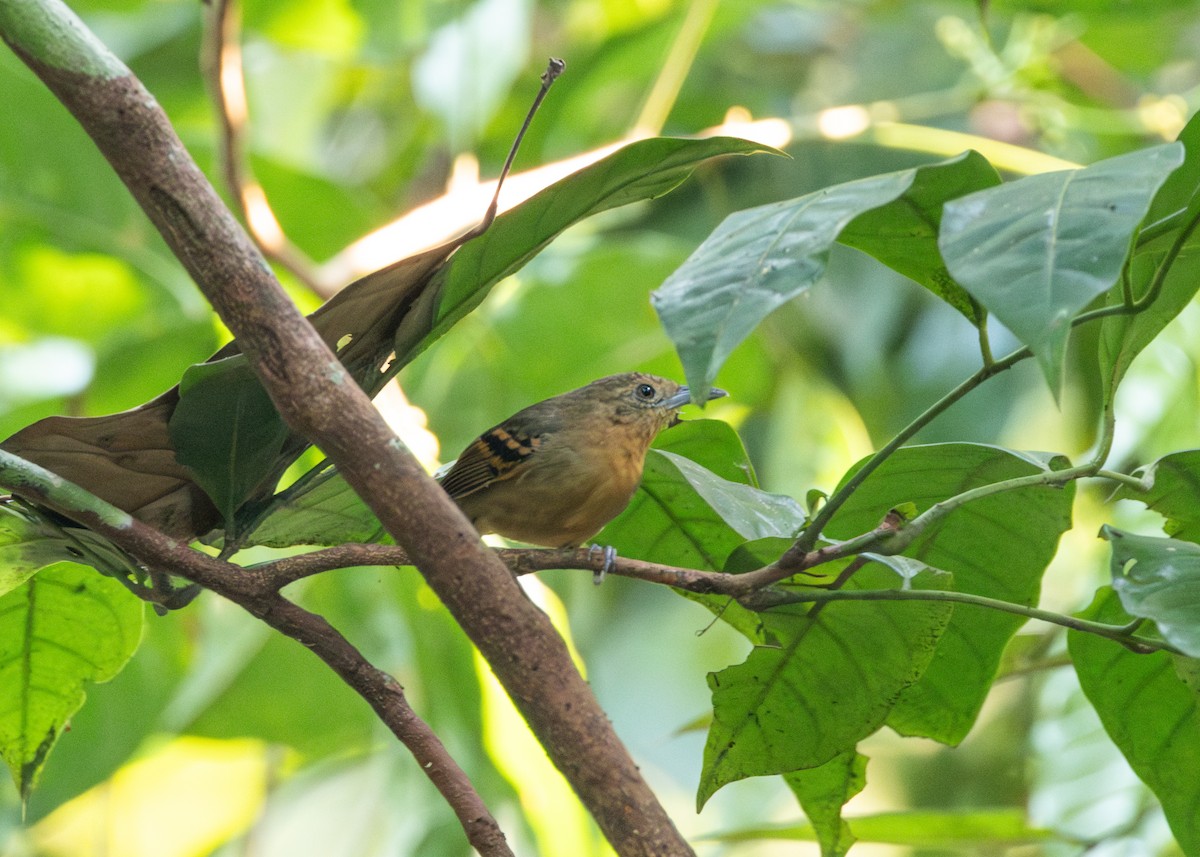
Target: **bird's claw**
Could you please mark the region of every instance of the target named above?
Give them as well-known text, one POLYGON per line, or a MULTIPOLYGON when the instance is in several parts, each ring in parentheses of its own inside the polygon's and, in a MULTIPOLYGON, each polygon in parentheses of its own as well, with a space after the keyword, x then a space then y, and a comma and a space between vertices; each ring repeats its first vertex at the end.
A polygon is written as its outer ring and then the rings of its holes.
POLYGON ((617 556, 616 550, 611 546, 602 546, 593 544, 589 549, 589 556, 594 557, 597 551, 603 551, 604 563, 599 570, 594 571, 593 576, 593 581, 594 585, 598 586, 602 584, 607 574, 614 569, 617 556))

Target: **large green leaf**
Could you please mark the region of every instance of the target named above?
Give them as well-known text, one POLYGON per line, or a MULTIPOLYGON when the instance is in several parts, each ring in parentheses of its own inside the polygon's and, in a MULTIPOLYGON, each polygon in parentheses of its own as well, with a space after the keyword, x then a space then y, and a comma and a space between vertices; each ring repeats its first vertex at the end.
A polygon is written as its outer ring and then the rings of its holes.
POLYGON ((76 558, 67 551, 68 544, 62 537, 61 532, 38 514, 12 501, 0 500, 0 596, 15 589, 47 565, 76 558))
POLYGON ((69 718, 84 703, 86 682, 105 682, 117 674, 135 651, 141 637, 143 605, 115 581, 79 565, 62 563, 47 568, 0 599, 0 754, 8 765, 23 796, 28 796, 48 755, 69 718))
POLYGON ((1147 537, 1126 533, 1105 525, 1100 532, 1112 545, 1111 570, 1113 581, 1112 586, 1127 613, 1154 621, 1163 637, 1190 657, 1200 657, 1200 545, 1175 539, 1147 537))
MULTIPOLYGON (((1029 488, 997 494, 970 503, 945 518, 912 543, 903 554, 954 574, 955 589, 1026 605, 1037 603, 1042 574, 1055 553, 1060 535, 1070 527, 1073 486, 1062 488, 1029 488)), ((903 503, 913 503, 918 511, 968 490, 1007 479, 1028 476, 1064 466, 1063 459, 1015 452, 991 446, 955 443, 901 448, 869 476, 832 520, 826 532, 834 538, 849 538, 877 527, 889 510, 903 503)), ((1005 645, 1025 620, 1005 613, 961 606, 955 612, 933 658, 920 680, 906 690, 888 718, 889 725, 903 734, 921 735, 954 745, 970 730, 995 676, 1005 645)))
MULTIPOLYGON (((1200 117, 1193 117, 1178 138, 1187 152, 1183 165, 1166 179, 1151 205, 1146 235, 1139 240, 1129 267, 1130 291, 1134 299, 1150 301, 1138 313, 1109 316, 1103 320, 1101 330, 1100 361, 1105 399, 1111 401, 1122 379, 1134 359, 1190 301, 1200 287, 1200 237, 1196 230, 1200 222, 1200 123, 1200 117)), ((1122 295, 1114 294, 1106 300, 1109 306, 1123 303, 1122 295)))
MULTIPOLYGON (((787 607, 763 613, 762 620, 778 644, 756 647, 744 662, 709 675, 715 713, 706 744, 697 800, 701 807, 721 786, 748 777, 783 773, 820 766, 848 751, 882 725, 902 690, 922 675, 953 609, 947 604, 928 602, 847 601, 827 604, 812 617, 812 605, 787 607)), ((898 588, 901 582, 887 569, 870 563, 852 578, 847 588, 876 589, 898 588)), ((949 575, 928 571, 910 584, 914 588, 945 589, 949 584, 949 575)))
POLYGON ((1156 191, 1183 160, 1183 147, 1175 142, 1106 160, 1079 170, 1044 173, 974 193, 945 205, 939 244, 951 275, 1020 339, 1032 349, 1053 392, 1059 392, 1071 321, 1082 308, 1116 284, 1127 258, 1134 231, 1146 215, 1156 191))
POLYGON ((821 846, 822 857, 842 857, 856 840, 842 815, 842 806, 865 788, 867 758, 855 751, 846 751, 819 767, 785 774, 784 779, 799 801, 821 846))
POLYGON ((1136 475, 1149 482, 1148 490, 1140 491, 1122 484, 1114 495, 1114 499, 1128 499, 1142 503, 1167 519, 1164 528, 1168 535, 1191 542, 1200 542, 1200 450, 1186 450, 1169 454, 1137 471, 1136 475))
POLYGON ((904 170, 831 187, 799 198, 741 211, 727 217, 700 246, 650 297, 665 329, 678 350, 690 387, 703 399, 722 364, 737 345, 773 310, 807 290, 823 273, 830 248, 846 225, 863 213, 892 202, 911 187, 916 171, 904 170))
POLYGON ((925 287, 952 306, 977 326, 985 323, 985 315, 967 292, 949 273, 938 246, 938 237, 944 205, 952 199, 1000 184, 999 175, 987 160, 976 151, 968 151, 950 160, 917 168, 911 185, 901 196, 889 203, 861 214, 848 224, 838 238, 838 242, 866 252, 890 267, 925 287))
MULTIPOLYGON (((1185 855, 1200 853, 1200 719, 1200 687, 1194 682, 1198 661, 1164 653, 1136 654, 1114 642, 1087 633, 1072 631, 1068 633, 1069 650, 1084 692, 1096 710, 1105 729, 1133 769, 1158 797, 1173 833, 1185 855)), ((1092 620, 1123 625, 1130 619, 1113 590, 1104 587, 1082 616, 1092 620)))

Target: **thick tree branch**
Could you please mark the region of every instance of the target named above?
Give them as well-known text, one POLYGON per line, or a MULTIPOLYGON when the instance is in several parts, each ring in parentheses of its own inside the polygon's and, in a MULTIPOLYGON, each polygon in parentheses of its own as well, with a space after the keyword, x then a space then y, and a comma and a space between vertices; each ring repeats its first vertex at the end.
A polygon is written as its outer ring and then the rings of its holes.
POLYGON ((406 548, 430 585, 481 652, 548 753, 596 819, 611 844, 622 855, 686 855, 692 853, 644 781, 546 616, 526 598, 508 569, 483 545, 467 520, 390 431, 366 397, 279 286, 263 260, 190 157, 152 96, 59 0, 8 0, 0 6, 0 35, 75 116, 128 187, 230 329, 287 425, 319 445, 399 544, 406 548))
POLYGON ((227 598, 281 632, 309 648, 365 700, 414 757, 420 767, 454 810, 473 847, 484 855, 511 857, 504 835, 470 781, 429 726, 409 706, 401 686, 392 676, 374 666, 343 636, 323 619, 282 597, 265 575, 204 554, 177 542, 73 484, 31 463, 0 449, 0 483, 28 501, 53 510, 105 537, 153 571, 168 571, 227 598))

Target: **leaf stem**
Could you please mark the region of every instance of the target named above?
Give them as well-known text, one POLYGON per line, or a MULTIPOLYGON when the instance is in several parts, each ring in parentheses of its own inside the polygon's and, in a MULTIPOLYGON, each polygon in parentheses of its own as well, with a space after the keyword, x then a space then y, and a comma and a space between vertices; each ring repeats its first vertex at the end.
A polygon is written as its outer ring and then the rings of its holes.
POLYGON ((900 431, 884 446, 871 456, 849 480, 829 498, 797 541, 797 548, 806 552, 811 550, 826 525, 860 485, 900 447, 947 409, 991 377, 1006 370, 1019 361, 1031 356, 1032 352, 1027 348, 1021 348, 1000 359, 985 365, 939 399, 900 431))
POLYGON ((1140 311, 1148 307, 1156 300, 1175 261, 1200 223, 1200 208, 1197 208, 1175 239, 1155 270, 1154 275, 1145 293, 1134 302, 1133 307, 1135 311, 1140 311))
POLYGON ((761 593, 753 605, 743 604, 753 609, 760 610, 792 603, 824 604, 835 601, 926 601, 962 604, 1004 612, 1061 626, 1069 629, 1091 634, 1115 641, 1137 652, 1163 651, 1175 654, 1183 653, 1166 641, 1133 635, 1134 625, 1111 625, 970 593, 938 590, 814 590, 761 593))

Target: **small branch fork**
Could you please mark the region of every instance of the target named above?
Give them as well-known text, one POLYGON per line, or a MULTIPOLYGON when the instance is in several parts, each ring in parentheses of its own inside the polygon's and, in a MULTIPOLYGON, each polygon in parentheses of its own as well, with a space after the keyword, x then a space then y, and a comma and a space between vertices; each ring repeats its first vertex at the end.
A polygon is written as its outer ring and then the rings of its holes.
MULTIPOLYGON (((667 586, 692 593, 725 596, 736 599, 743 607, 759 612, 788 604, 812 603, 815 610, 834 601, 933 601, 973 606, 1013 614, 1110 639, 1139 654, 1160 651, 1181 654, 1178 649, 1163 640, 1135 635, 1145 620, 1123 625, 1111 625, 966 592, 908 589, 886 590, 845 590, 840 588, 856 569, 870 561, 864 554, 890 555, 902 551, 924 527, 917 524, 921 519, 906 523, 893 511, 878 528, 854 539, 798 554, 789 549, 777 562, 751 572, 735 574, 699 570, 620 557, 609 562, 604 554, 587 548, 554 550, 531 548, 496 549, 497 556, 518 576, 556 569, 601 572, 667 586), (848 558, 853 561, 834 583, 806 588, 778 589, 773 585, 798 575, 823 576, 812 571, 820 566, 848 558)), ((346 568, 411 565, 411 560, 401 547, 371 544, 346 544, 263 563, 247 569, 261 585, 276 591, 299 580, 330 571, 346 568)))
MULTIPOLYGON (((164 573, 180 577, 229 599, 272 627, 308 647, 366 701, 415 758, 420 767, 455 812, 472 846, 484 856, 512 857, 503 833, 470 781, 429 726, 412 710, 398 681, 373 665, 354 646, 322 617, 304 609, 281 595, 267 573, 242 567, 189 548, 40 467, 0 449, 0 482, 28 501, 61 513, 113 542, 148 569, 152 580, 164 573)), ((171 601, 189 588, 168 590, 150 589, 135 592, 158 605, 173 606, 171 601)))

